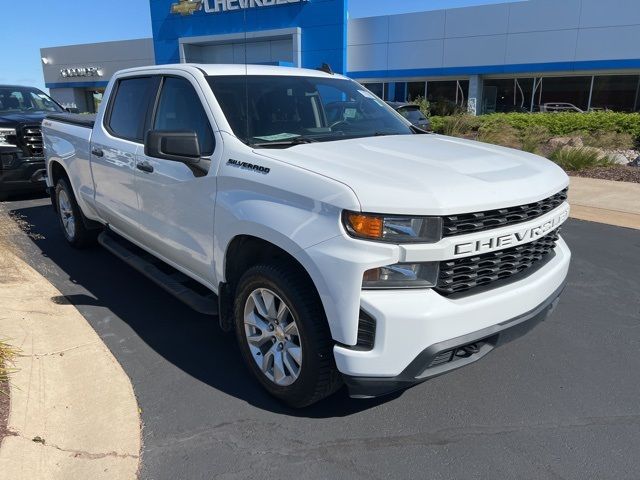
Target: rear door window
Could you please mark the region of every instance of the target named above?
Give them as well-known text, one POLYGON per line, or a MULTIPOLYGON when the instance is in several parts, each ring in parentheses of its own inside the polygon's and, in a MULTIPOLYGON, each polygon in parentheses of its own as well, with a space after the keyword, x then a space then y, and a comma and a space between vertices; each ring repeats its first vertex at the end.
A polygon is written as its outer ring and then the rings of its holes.
POLYGON ((110 111, 108 127, 115 136, 140 143, 143 142, 145 126, 149 111, 152 106, 156 96, 158 79, 153 77, 143 77, 139 78, 123 79, 119 81, 113 103, 110 111))

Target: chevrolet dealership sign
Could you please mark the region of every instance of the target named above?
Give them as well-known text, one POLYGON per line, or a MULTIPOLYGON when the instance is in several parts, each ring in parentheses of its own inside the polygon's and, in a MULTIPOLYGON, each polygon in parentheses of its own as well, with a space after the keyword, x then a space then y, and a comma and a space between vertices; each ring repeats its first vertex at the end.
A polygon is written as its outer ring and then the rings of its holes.
POLYGON ((305 3, 309 0, 180 0, 172 5, 170 13, 182 15, 191 15, 203 9, 207 13, 218 13, 242 10, 254 8, 260 8, 278 5, 295 4, 305 3))

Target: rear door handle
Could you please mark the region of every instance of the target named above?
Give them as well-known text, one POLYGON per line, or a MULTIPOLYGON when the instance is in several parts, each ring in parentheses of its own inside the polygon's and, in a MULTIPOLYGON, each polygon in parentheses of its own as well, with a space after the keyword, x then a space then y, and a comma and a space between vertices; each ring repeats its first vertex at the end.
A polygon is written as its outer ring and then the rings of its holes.
POLYGON ((95 156, 99 157, 103 157, 104 155, 104 154, 103 150, 95 147, 93 149, 92 147, 91 153, 95 156))
POLYGON ((144 172, 151 173, 154 171, 154 167, 149 163, 145 161, 137 163, 136 168, 144 172))

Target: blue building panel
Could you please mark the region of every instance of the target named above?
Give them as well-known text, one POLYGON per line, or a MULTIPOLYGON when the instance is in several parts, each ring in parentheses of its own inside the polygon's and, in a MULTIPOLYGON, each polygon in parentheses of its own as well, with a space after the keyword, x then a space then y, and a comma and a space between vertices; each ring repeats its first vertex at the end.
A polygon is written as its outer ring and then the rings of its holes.
POLYGON ((156 60, 156 64, 180 63, 180 39, 195 37, 231 34, 240 34, 291 28, 301 28, 301 47, 302 67, 315 68, 326 62, 337 72, 344 73, 347 68, 347 46, 348 0, 220 0, 199 1, 155 0, 150 3, 156 60), (191 13, 172 13, 172 7, 187 7, 186 3, 195 10, 191 13), (207 7, 212 9, 223 4, 228 7, 233 7, 234 11, 206 12, 207 7), (253 8, 239 8, 243 5, 253 8))

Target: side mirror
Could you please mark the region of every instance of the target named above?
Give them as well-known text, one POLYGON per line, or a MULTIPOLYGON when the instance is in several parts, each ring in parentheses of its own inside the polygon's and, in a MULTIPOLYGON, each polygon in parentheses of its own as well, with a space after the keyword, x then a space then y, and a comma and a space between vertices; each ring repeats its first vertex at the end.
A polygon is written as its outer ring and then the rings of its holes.
POLYGON ((199 163, 201 156, 197 133, 194 131, 167 131, 153 130, 147 132, 145 139, 145 155, 155 158, 185 163, 191 165, 199 163))

